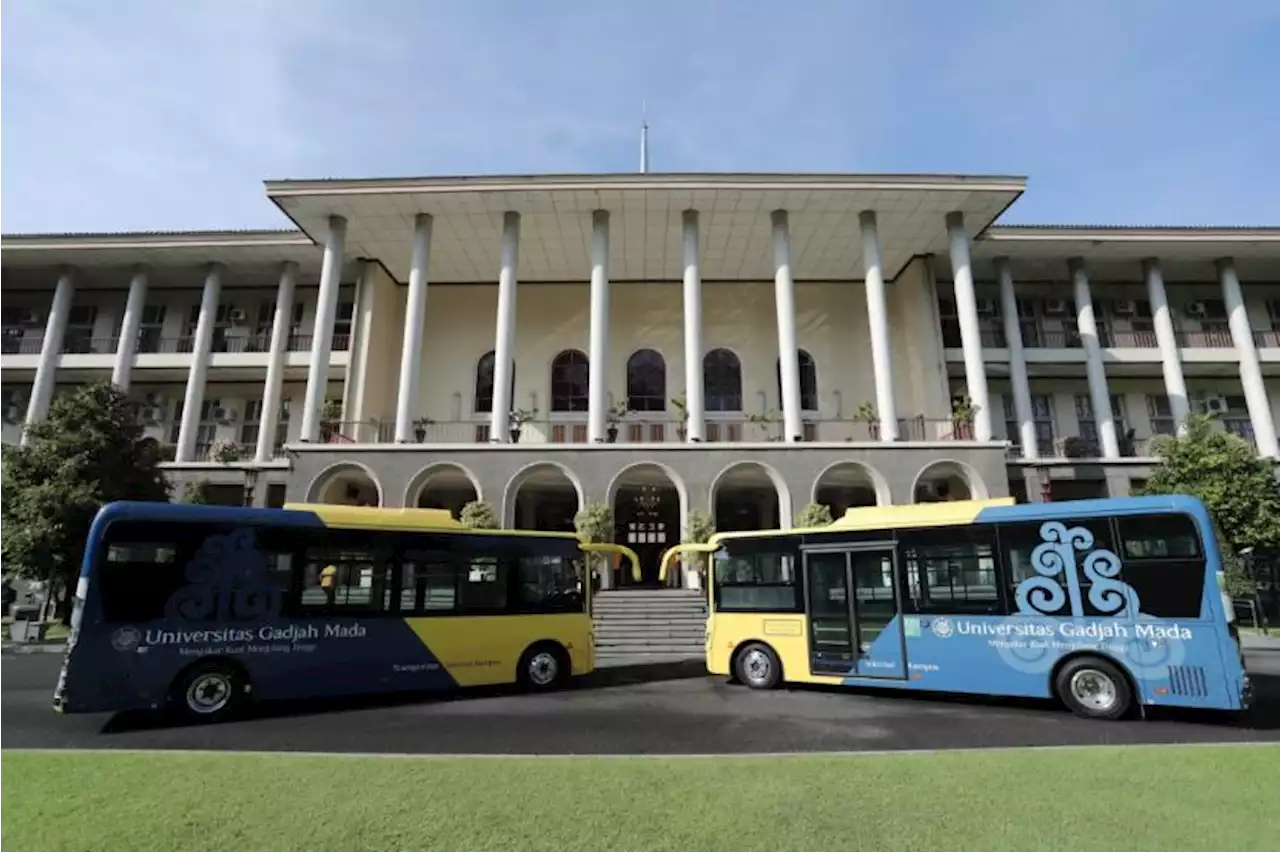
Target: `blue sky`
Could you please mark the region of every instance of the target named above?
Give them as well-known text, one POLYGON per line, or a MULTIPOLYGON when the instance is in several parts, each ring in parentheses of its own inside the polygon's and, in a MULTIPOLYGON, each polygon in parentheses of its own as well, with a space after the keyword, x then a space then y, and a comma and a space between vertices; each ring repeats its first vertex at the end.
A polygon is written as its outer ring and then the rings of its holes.
POLYGON ((5 0, 0 55, 0 227, 7 232, 288 226, 261 192, 264 178, 635 171, 640 104, 649 101, 653 171, 806 171, 1025 174, 1029 189, 1003 222, 1280 225, 1280 4, 1273 1, 1065 2, 816 2, 603 1, 249 0, 5 0))

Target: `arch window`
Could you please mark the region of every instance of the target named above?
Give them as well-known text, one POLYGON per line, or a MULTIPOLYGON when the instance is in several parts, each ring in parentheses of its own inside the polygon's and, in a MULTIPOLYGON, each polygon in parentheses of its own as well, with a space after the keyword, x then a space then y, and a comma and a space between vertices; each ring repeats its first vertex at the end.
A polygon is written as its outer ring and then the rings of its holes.
POLYGON ((703 360, 705 407, 707 412, 742 412, 742 384, 741 365, 738 356, 729 350, 721 348, 708 351, 703 360))
POLYGON ((589 362, 585 354, 577 350, 565 350, 556 356, 552 363, 551 374, 551 412, 586 412, 588 408, 589 362))
MULTIPOLYGON (((817 384, 816 363, 812 357, 806 350, 800 349, 798 352, 801 411, 815 411, 819 410, 817 384)), ((779 409, 784 408, 781 377, 781 366, 779 358, 776 364, 779 409)))
MULTIPOLYGON (((474 409, 475 413, 488 413, 492 412, 493 405, 496 356, 494 351, 489 351, 478 360, 476 371, 474 409)), ((514 406, 515 392, 515 365, 513 361, 511 376, 511 398, 514 406)))
POLYGON ((640 412, 661 412, 666 410, 666 367, 664 357, 653 349, 641 349, 631 355, 627 363, 627 404, 629 410, 640 412))

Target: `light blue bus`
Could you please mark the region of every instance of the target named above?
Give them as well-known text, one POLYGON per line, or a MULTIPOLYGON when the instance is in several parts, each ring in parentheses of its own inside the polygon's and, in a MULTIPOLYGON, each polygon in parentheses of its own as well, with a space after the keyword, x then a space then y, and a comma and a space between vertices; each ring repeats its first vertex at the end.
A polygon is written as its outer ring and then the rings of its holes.
POLYGON ((796 530, 723 533, 703 545, 681 545, 666 554, 664 572, 678 552, 713 554, 706 650, 708 669, 760 690, 791 682, 1058 699, 1079 716, 1116 720, 1145 705, 1242 711, 1250 701, 1250 685, 1222 581, 1222 560, 1213 523, 1202 502, 1182 495, 1015 505, 1009 499, 853 509, 830 526, 796 530))

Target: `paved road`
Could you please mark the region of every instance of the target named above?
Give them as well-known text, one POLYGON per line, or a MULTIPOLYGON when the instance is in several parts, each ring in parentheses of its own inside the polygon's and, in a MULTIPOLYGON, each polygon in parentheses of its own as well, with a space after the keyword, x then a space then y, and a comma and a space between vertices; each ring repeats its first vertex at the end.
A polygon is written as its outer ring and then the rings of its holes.
POLYGON ((590 681, 565 692, 534 696, 489 689, 444 699, 384 700, 362 706, 343 704, 268 707, 249 720, 214 726, 178 727, 152 717, 58 716, 49 707, 60 659, 57 654, 3 655, 2 667, 3 747, 129 748, 424 753, 660 754, 871 750, 1158 742, 1280 740, 1280 646, 1250 654, 1249 663, 1260 688, 1259 706, 1246 724, 1215 716, 1164 712, 1155 720, 1102 723, 1083 721, 1046 705, 800 688, 760 694, 706 675, 698 664, 600 672, 590 681))

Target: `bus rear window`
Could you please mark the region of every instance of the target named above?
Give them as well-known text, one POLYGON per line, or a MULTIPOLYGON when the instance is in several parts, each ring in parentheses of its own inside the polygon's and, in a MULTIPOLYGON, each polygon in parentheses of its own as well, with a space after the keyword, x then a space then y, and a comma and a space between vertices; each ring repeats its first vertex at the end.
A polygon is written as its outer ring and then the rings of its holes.
POLYGON ((1121 516, 1117 520, 1125 560, 1142 559, 1177 559, 1196 558, 1201 555, 1200 541, 1194 522, 1187 515, 1173 514, 1159 515, 1121 516))

